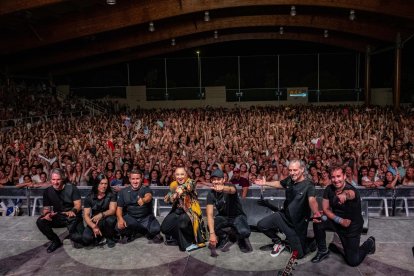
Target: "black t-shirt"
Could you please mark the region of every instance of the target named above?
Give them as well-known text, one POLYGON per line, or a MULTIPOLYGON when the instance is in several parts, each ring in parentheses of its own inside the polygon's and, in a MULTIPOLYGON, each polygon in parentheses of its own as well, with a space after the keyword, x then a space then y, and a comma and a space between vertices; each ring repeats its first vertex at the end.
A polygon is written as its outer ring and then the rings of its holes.
POLYGON ((90 193, 86 198, 84 204, 84 208, 91 208, 92 214, 93 217, 97 214, 108 210, 111 202, 116 202, 117 200, 115 195, 111 192, 108 192, 102 199, 98 199, 97 195, 90 193))
POLYGON ((124 214, 127 214, 135 218, 143 218, 151 214, 152 214, 152 200, 146 203, 141 206, 139 206, 137 202, 139 198, 144 198, 147 193, 153 194, 152 190, 149 187, 141 185, 141 187, 137 190, 133 190, 131 186, 123 189, 118 193, 118 197, 117 201, 118 207, 122 207, 124 214))
POLYGON ((303 232, 307 230, 308 222, 309 218, 311 214, 311 210, 309 204, 309 197, 315 197, 315 191, 314 184, 310 180, 306 179, 300 182, 294 183, 291 178, 292 177, 288 177, 281 181, 281 185, 286 189, 286 199, 284 203, 284 212, 287 218, 294 226, 297 232, 303 232))
MULTIPOLYGON (((218 215, 231 218, 234 218, 240 215, 245 215, 237 192, 233 194, 229 194, 221 192, 217 192, 212 190, 207 194, 207 205, 214 205, 218 211, 218 215)), ((233 185, 225 185, 227 186, 236 187, 233 185)))
POLYGON ((359 192, 353 186, 349 184, 345 184, 344 190, 352 190, 355 194, 355 198, 352 200, 348 200, 343 204, 339 204, 336 196, 335 189, 335 185, 330 185, 325 188, 323 198, 329 200, 329 204, 332 211, 335 215, 340 217, 344 219, 350 219, 351 223, 349 227, 345 228, 338 224, 334 223, 338 233, 343 234, 349 237, 355 236, 361 234, 363 226, 363 220, 361 212, 361 202, 359 192))
MULTIPOLYGON (((58 191, 51 186, 45 189, 43 196, 43 206, 53 206, 55 212, 66 212, 72 210, 74 207, 74 201, 82 199, 80 193, 76 186, 71 184, 67 183, 62 190, 58 191)), ((81 212, 77 213, 80 214, 81 212)))

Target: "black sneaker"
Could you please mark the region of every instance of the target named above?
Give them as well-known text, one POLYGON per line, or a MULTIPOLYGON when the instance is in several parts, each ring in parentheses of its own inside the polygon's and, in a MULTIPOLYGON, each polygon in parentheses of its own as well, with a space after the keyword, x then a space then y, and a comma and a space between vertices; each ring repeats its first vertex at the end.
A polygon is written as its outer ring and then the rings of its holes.
POLYGON ((283 242, 280 242, 275 244, 274 243, 273 248, 270 254, 272 257, 276 257, 280 255, 280 253, 284 250, 286 246, 283 242))
POLYGON ((369 239, 372 243, 371 249, 370 250, 368 254, 374 254, 376 250, 376 242, 374 237, 372 236, 371 236, 366 240, 368 241, 369 239))
POLYGON ((311 262, 314 263, 318 263, 325 259, 329 257, 329 250, 326 250, 326 252, 320 252, 318 251, 315 257, 311 259, 311 262))
POLYGON ((227 252, 231 249, 229 248, 235 243, 229 240, 225 241, 227 242, 219 249, 223 252, 227 252))
POLYGON ((218 238, 218 244, 216 246, 217 249, 222 249, 224 246, 229 240, 229 239, 228 235, 224 235, 224 236, 218 238))
POLYGON ((53 241, 47 249, 47 252, 50 253, 54 252, 57 249, 63 245, 62 242, 58 241, 60 242, 55 241, 54 242, 53 241))
POLYGON ((136 238, 136 236, 134 235, 130 235, 132 236, 128 236, 126 242, 127 243, 133 242, 136 238))
POLYGON ((170 235, 166 235, 165 238, 164 244, 168 246, 178 246, 178 241, 171 236, 170 235))
POLYGON ((252 252, 253 250, 253 249, 249 240, 249 238, 244 238, 246 239, 239 239, 238 241, 238 245, 241 251, 241 252, 246 253, 252 252))
POLYGON ((107 238, 109 239, 106 239, 106 243, 108 247, 108 248, 112 248, 115 247, 116 243, 115 240, 111 239, 107 238))

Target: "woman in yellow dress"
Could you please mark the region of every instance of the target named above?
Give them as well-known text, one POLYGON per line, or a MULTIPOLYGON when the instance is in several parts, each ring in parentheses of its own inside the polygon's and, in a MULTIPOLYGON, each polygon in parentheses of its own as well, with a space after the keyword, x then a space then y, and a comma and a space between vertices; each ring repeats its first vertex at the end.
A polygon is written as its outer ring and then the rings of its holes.
POLYGON ((175 171, 175 180, 170 185, 170 191, 164 198, 165 202, 172 204, 172 210, 165 218, 161 226, 161 230, 166 236, 168 241, 170 236, 177 242, 180 250, 183 251, 191 251, 205 246, 206 238, 206 232, 202 218, 202 214, 196 191, 196 184, 194 180, 190 179, 184 167, 178 167, 175 171))

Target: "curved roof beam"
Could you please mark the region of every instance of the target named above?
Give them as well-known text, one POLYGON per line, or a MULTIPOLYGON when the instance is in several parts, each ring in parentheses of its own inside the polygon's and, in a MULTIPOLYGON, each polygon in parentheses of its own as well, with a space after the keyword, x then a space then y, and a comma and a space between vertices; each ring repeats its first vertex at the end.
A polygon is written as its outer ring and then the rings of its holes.
POLYGON ((0 53, 7 54, 27 49, 39 47, 50 44, 80 37, 127 27, 177 16, 209 10, 228 8, 234 8, 246 6, 293 5, 299 5, 318 6, 339 8, 360 10, 399 17, 414 20, 414 6, 410 1, 392 0, 394 1, 372 0, 338 0, 334 1, 330 0, 264 0, 260 1, 252 0, 234 0, 203 2, 185 1, 158 0, 159 1, 146 0, 139 3, 131 2, 115 5, 108 11, 107 7, 96 9, 87 14, 68 15, 65 19, 42 27, 37 25, 36 31, 42 39, 41 41, 34 36, 20 35, 4 40, 0 47, 0 53))
MULTIPOLYGON (((111 59, 107 59, 94 62, 87 62, 83 64, 79 64, 72 66, 60 66, 59 69, 51 70, 50 74, 57 75, 62 75, 74 72, 89 70, 95 68, 129 61, 139 59, 160 55, 201 46, 206 45, 232 41, 249 40, 277 39, 302 41, 313 42, 317 42, 334 46, 341 47, 352 48, 358 51, 362 51, 366 47, 365 43, 357 42, 339 38, 326 39, 319 35, 314 34, 292 33, 286 33, 282 36, 275 33, 240 33, 236 34, 220 35, 216 40, 211 36, 208 38, 204 38, 190 39, 186 41, 177 41, 177 45, 168 47, 162 46, 147 47, 146 49, 138 49, 130 53, 122 54, 111 59)), ((170 42, 166 41, 168 46, 170 42)))
POLYGON ((1 1, 0 2, 0 16, 3 15, 12 13, 24 10, 30 10, 28 9, 38 8, 49 5, 56 4, 67 1, 68 0, 3 0, 1 1))
MULTIPOLYGON (((368 40, 361 39, 361 37, 367 37, 376 40, 381 41, 393 42, 396 36, 397 30, 386 26, 375 26, 361 22, 350 22, 346 19, 341 19, 308 15, 293 17, 288 15, 280 16, 268 16, 244 16, 225 18, 221 18, 208 22, 187 22, 180 21, 173 25, 164 26, 153 33, 147 32, 140 35, 132 33, 122 36, 115 36, 103 41, 98 40, 94 42, 90 42, 87 47, 81 46, 66 50, 48 51, 43 55, 38 55, 33 58, 27 59, 20 63, 10 64, 10 70, 32 68, 84 58, 92 56, 148 44, 173 38, 177 38, 194 34, 225 29, 253 27, 275 27, 275 32, 278 32, 279 26, 284 26, 287 33, 289 32, 289 27, 301 27, 321 29, 321 37, 323 28, 333 31, 358 35, 355 39, 356 45, 360 45, 356 41, 362 42, 368 44, 368 40)), ((353 49, 357 48, 349 43, 341 47, 353 49)), ((321 41, 317 39, 315 42, 324 43, 326 40, 321 41)), ((330 39, 334 36, 339 33, 333 33, 330 39)))

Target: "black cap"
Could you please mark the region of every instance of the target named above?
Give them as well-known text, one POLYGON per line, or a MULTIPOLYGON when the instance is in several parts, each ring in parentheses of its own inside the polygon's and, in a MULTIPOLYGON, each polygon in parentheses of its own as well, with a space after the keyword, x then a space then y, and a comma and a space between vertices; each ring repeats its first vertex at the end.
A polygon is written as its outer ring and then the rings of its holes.
POLYGON ((224 174, 222 170, 218 169, 217 169, 213 171, 211 175, 211 178, 216 177, 220 178, 224 178, 224 174))

